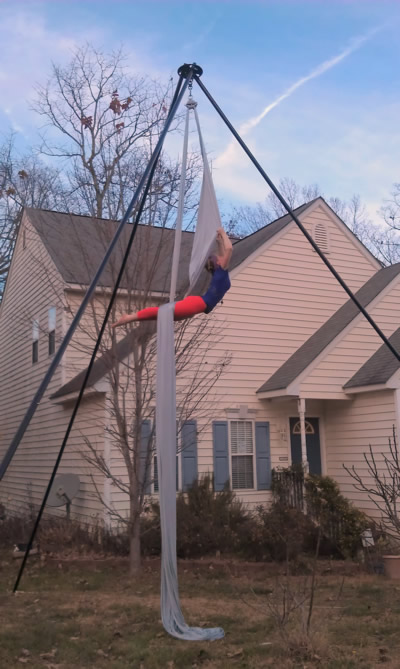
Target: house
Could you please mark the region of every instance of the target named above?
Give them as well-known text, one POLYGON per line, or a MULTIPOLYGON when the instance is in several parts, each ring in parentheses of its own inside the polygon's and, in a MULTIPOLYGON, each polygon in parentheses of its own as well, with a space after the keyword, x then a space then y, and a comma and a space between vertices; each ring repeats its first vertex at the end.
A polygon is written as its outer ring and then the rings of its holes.
MULTIPOLYGON (((376 453, 386 452, 393 425, 399 430, 400 365, 355 307, 288 214, 234 244, 231 273, 232 288, 211 315, 192 319, 219 328, 220 335, 206 351, 204 337, 198 351, 205 365, 215 363, 228 352, 232 360, 204 400, 202 413, 184 422, 180 438, 182 447, 177 457, 177 487, 184 490, 196 476, 213 471, 216 490, 222 489, 227 481, 248 506, 269 503, 271 470, 307 459, 311 472, 333 475, 346 495, 369 514, 375 512, 369 500, 356 491, 342 464, 355 465, 360 473, 366 472, 363 454, 370 444, 376 453)), ((25 209, 0 312, 0 457, 3 456, 73 314, 116 226, 113 222, 53 212, 25 209)), ((0 486, 0 498, 6 506, 20 511, 43 494, 79 389, 93 342, 94 323, 109 296, 114 277, 109 268, 101 278, 92 309, 85 315, 83 328, 77 331, 0 486)), ((320 197, 296 209, 297 215, 331 262, 395 346, 400 346, 398 307, 400 295, 400 264, 384 268, 320 197)), ((81 488, 70 509, 81 518, 103 518, 104 510, 98 495, 121 515, 129 513, 128 496, 79 454, 88 440, 123 481, 126 471, 123 458, 111 439, 113 415, 106 409, 110 400, 108 341, 92 369, 89 385, 59 471, 80 473, 81 488)), ((118 300, 120 310, 166 299, 174 231, 139 226, 129 270, 124 275, 118 300), (135 305, 129 304, 128 287, 135 286, 135 305)), ((179 287, 183 291, 193 234, 183 233, 179 287)), ((130 354, 130 338, 123 335, 113 352, 122 369, 130 354)), ((156 461, 151 458, 147 492, 157 495, 156 461)), ((114 258, 114 269, 119 266, 129 230, 125 230, 114 258)), ((144 442, 153 425, 147 420, 142 426, 144 442)))

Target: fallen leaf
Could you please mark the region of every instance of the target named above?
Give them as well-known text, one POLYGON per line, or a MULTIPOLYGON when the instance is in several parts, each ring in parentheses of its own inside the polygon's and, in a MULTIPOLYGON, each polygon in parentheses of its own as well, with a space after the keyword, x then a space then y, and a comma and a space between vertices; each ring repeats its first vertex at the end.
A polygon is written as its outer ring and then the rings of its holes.
POLYGON ((233 658, 238 657, 243 654, 243 650, 242 648, 238 649, 238 650, 231 653, 228 653, 227 656, 229 658, 233 658))

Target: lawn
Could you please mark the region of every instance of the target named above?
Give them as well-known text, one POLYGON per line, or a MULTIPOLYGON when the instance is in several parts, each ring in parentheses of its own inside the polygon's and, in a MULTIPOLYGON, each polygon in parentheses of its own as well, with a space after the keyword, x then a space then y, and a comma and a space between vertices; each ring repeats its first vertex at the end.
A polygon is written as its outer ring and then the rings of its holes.
MULTIPOLYGON (((55 669, 98 668, 165 669, 257 668, 273 666, 279 669, 323 667, 329 669, 373 668, 381 665, 390 668, 400 667, 400 585, 381 576, 368 575, 355 564, 323 561, 319 563, 315 605, 312 619, 313 645, 311 650, 304 648, 302 635, 294 621, 288 625, 286 637, 275 620, 280 610, 282 587, 285 581, 284 565, 256 564, 219 559, 179 562, 181 603, 187 622, 196 625, 225 627, 225 640, 205 643, 177 641, 163 631, 159 611, 159 561, 155 559, 144 560, 142 573, 135 581, 127 578, 127 565, 124 559, 47 559, 32 558, 16 595, 10 594, 19 563, 9 551, 0 553, 1 588, 0 597, 0 668, 22 667, 55 669), (275 614, 271 613, 270 597, 275 597, 275 614)), ((291 580, 290 587, 297 597, 306 576, 300 573, 291 580)))

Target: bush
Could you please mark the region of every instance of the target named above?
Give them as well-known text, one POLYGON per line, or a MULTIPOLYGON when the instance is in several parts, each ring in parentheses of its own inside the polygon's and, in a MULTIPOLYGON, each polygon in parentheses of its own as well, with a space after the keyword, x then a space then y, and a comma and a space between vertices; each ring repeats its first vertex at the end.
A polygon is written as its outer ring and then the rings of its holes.
MULTIPOLYGON (((236 499, 235 494, 227 489, 220 492, 214 492, 212 476, 207 475, 197 482, 185 493, 179 493, 177 497, 177 553, 179 557, 193 558, 211 554, 217 551, 224 554, 240 551, 241 540, 240 535, 244 532, 247 538, 249 532, 246 527, 251 523, 251 518, 240 501, 236 499)), ((151 517, 144 518, 142 522, 142 547, 144 554, 159 554, 161 548, 160 543, 160 528, 159 505, 156 501, 151 507, 151 517)))
POLYGON ((313 522, 301 511, 295 508, 291 508, 279 502, 274 502, 269 508, 259 507, 255 519, 258 526, 259 537, 257 542, 253 542, 251 549, 256 559, 279 561, 297 559, 301 554, 313 551, 316 544, 317 530, 313 522))
POLYGON ((350 501, 341 494, 337 483, 331 478, 327 476, 308 475, 305 479, 305 499, 307 507, 307 512, 314 522, 321 525, 323 540, 322 551, 338 552, 342 558, 354 557, 361 545, 361 536, 363 532, 371 523, 365 514, 357 509, 350 501))

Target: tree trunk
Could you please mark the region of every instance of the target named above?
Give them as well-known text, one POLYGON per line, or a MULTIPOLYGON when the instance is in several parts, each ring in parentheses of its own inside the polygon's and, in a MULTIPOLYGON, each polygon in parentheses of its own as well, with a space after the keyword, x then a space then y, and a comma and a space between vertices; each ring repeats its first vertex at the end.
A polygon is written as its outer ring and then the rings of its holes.
POLYGON ((140 530, 140 514, 139 514, 131 508, 131 521, 129 525, 129 572, 130 576, 136 575, 141 570, 141 553, 140 530))

